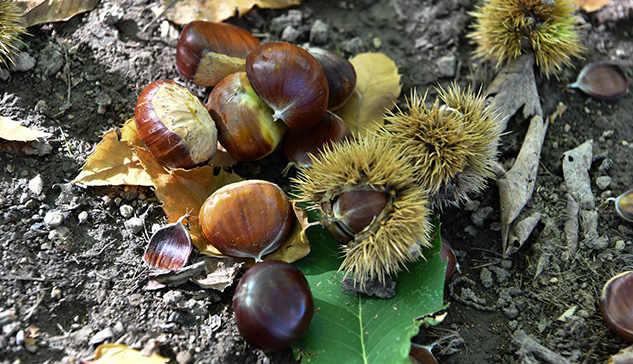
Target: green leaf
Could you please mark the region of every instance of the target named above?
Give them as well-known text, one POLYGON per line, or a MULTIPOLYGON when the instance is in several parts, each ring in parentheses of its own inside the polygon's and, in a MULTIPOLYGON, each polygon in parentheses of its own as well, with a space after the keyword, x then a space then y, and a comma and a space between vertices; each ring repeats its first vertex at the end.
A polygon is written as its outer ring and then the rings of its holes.
POLYGON ((307 231, 312 251, 306 258, 294 263, 305 275, 310 285, 314 298, 316 312, 308 332, 294 348, 295 357, 302 358, 302 363, 332 363, 343 362, 351 364, 384 363, 410 363, 408 355, 412 337, 418 333, 419 327, 423 321, 437 325, 438 321, 417 319, 434 313, 446 307, 443 303, 444 278, 447 264, 440 259, 441 241, 437 225, 434 231, 433 247, 424 253, 426 260, 422 259, 407 266, 408 270, 400 273, 397 278, 396 295, 390 299, 383 299, 341 292, 341 281, 345 273, 337 271, 341 262, 339 244, 324 228, 314 226, 307 231))

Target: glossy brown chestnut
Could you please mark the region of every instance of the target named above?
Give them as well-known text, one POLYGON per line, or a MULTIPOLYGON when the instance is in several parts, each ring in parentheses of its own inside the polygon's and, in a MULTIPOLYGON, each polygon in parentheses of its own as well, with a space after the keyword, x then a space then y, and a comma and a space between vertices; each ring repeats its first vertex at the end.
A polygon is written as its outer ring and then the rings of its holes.
POLYGON ((576 82, 570 85, 571 88, 578 88, 587 94, 597 99, 607 101, 615 101, 625 96, 628 91, 630 81, 621 66, 612 62, 596 62, 585 65, 578 75, 576 82))
POLYGON ((222 23, 215 23, 204 21, 193 21, 185 26, 181 34, 177 45, 176 64, 181 76, 201 86, 212 86, 227 75, 243 69, 245 64, 238 59, 244 59, 248 53, 261 43, 250 33, 246 30, 230 24, 222 23), (219 70, 223 72, 224 76, 215 75, 219 70), (215 66, 216 61, 222 63, 220 66, 215 66))
POLYGON ((206 109, 199 99, 185 88, 170 80, 160 80, 151 83, 142 92, 137 101, 135 109, 135 120, 140 139, 144 142, 151 155, 169 168, 192 168, 207 161, 215 154, 217 147, 217 131, 214 122, 206 109))
POLYGON ((604 286, 600 299, 600 307, 603 318, 609 328, 625 340, 633 343, 633 271, 627 271, 612 277, 604 286))
POLYGON ((326 215, 325 220, 325 224, 328 229, 339 241, 345 243, 350 241, 360 232, 370 225, 376 219, 380 219, 380 215, 384 212, 385 208, 389 202, 389 193, 375 190, 352 190, 341 194, 334 199, 333 203, 326 203, 322 204, 322 208, 326 215))
POLYGON ((343 140, 352 136, 351 132, 347 124, 334 113, 327 111, 320 122, 310 129, 297 131, 291 130, 287 133, 284 142, 284 151, 287 157, 292 162, 304 166, 309 166, 311 162, 310 153, 318 158, 320 152, 324 146, 343 140))
POLYGON ((213 193, 202 205, 199 216, 199 223, 205 239, 222 253, 229 256, 252 258, 258 261, 265 255, 274 251, 285 241, 291 231, 294 221, 294 216, 291 203, 287 195, 275 184, 261 180, 247 180, 224 186, 213 193))
POLYGON ((329 90, 328 105, 328 109, 335 109, 344 104, 351 95, 355 88, 357 78, 355 70, 352 64, 346 59, 336 53, 318 48, 308 48, 308 52, 318 60, 322 67, 327 78, 329 90))
POLYGON ((326 77, 321 66, 317 60, 304 49, 289 43, 282 42, 263 44, 252 50, 246 57, 246 71, 250 82, 257 95, 274 111, 273 120, 281 120, 291 129, 298 130, 307 129, 317 124, 321 119, 327 108, 329 91, 326 77))
POLYGON ((272 116, 273 112, 255 93, 250 84, 245 72, 239 72, 228 76, 214 87, 205 105, 216 124, 218 131, 218 139, 222 146, 235 158, 240 161, 252 161, 263 158, 271 153, 280 145, 287 128, 283 122, 273 120, 272 116))
POLYGON ((233 306, 238 330, 246 342, 253 346, 266 351, 275 351, 287 348, 296 343, 308 330, 314 313, 314 303, 308 282, 302 272, 291 264, 275 260, 267 260, 256 264, 249 269, 241 279, 236 289, 233 300, 233 306))

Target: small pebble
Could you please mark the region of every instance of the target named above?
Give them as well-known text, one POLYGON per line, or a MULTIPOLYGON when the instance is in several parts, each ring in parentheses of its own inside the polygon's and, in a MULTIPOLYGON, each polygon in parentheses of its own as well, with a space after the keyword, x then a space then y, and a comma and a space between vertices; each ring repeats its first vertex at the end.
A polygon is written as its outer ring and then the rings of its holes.
POLYGON ((471 216, 471 220, 475 226, 479 227, 483 226, 485 221, 494 213, 494 209, 490 206, 486 206, 486 207, 481 208, 474 212, 471 216))
POLYGON ((493 287, 494 283, 492 276, 492 272, 487 268, 485 267, 481 269, 480 274, 480 279, 482 283, 485 288, 489 288, 493 287))
POLYGON ((143 230, 144 224, 144 220, 138 217, 132 217, 124 222, 124 226, 134 234, 138 234, 139 233, 143 230))
POLYGON ((50 210, 52 211, 48 211, 44 217, 44 221, 48 228, 54 228, 59 226, 63 223, 64 217, 62 212, 57 210, 50 210))
POLYGON ((612 181, 611 177, 607 176, 601 176, 596 179, 596 185, 600 190, 604 190, 607 188, 608 188, 612 181))
POLYGON ((38 174, 33 178, 29 181, 28 186, 29 190, 36 196, 38 196, 42 194, 44 187, 44 185, 43 180, 40 174, 38 174))
POLYGON ((163 302, 168 305, 175 308, 181 307, 185 300, 185 298, 182 292, 183 291, 175 290, 171 290, 167 292, 166 292, 163 297, 163 302))
POLYGON ((128 219, 133 216, 134 210, 134 209, 132 206, 128 205, 121 205, 119 208, 119 210, 121 214, 124 218, 128 219))
POLYGON ((456 69, 457 61, 455 55, 450 55, 439 58, 436 64, 439 76, 446 77, 454 77, 456 69))
POLYGON ((36 60, 27 53, 25 52, 20 52, 13 57, 13 64, 10 64, 10 68, 12 72, 20 71, 22 72, 30 70, 35 66, 36 60))
POLYGON ((78 218, 79 224, 86 222, 89 216, 87 211, 83 211, 78 214, 78 218))
POLYGON ((176 357, 176 360, 178 364, 188 364, 193 363, 193 358, 190 352, 188 351, 182 351, 178 353, 176 357))
POLYGON ((309 39, 311 43, 319 45, 327 43, 328 37, 328 25, 322 21, 317 19, 313 24, 310 30, 309 39))
POLYGON ((619 251, 624 249, 626 246, 626 242, 625 244, 624 240, 617 240, 615 243, 614 249, 619 251))

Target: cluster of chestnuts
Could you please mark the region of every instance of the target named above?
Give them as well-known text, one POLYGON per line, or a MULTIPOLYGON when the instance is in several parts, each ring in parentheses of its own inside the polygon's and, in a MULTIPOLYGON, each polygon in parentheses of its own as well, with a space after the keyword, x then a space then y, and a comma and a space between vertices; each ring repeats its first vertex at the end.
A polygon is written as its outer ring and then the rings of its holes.
MULTIPOLYGON (((194 21, 184 27, 177 47, 176 64, 181 75, 199 86, 214 87, 204 104, 185 87, 170 80, 154 81, 142 91, 135 108, 135 120, 140 138, 154 158, 170 169, 182 168, 187 169, 209 163, 220 146, 238 161, 252 161, 260 159, 282 148, 292 164, 305 166, 328 145, 351 137, 350 130, 342 120, 329 110, 339 107, 349 98, 355 88, 356 74, 350 62, 334 53, 318 49, 306 49, 287 43, 261 43, 246 30, 227 24, 194 21)), ((263 180, 247 180, 225 186, 216 191, 203 203, 198 216, 204 238, 224 255, 254 259, 256 263, 242 276, 234 297, 234 308, 238 329, 247 342, 266 351, 289 347, 306 332, 315 310, 308 282, 300 271, 287 263, 276 261, 262 261, 263 257, 279 248, 288 238, 296 220, 290 198, 279 186, 263 180)), ((144 258, 150 266, 177 269, 186 264, 189 252, 182 248, 188 244, 175 242, 183 235, 184 229, 179 221, 150 242, 144 258), (169 246, 158 242, 168 234, 169 246)))

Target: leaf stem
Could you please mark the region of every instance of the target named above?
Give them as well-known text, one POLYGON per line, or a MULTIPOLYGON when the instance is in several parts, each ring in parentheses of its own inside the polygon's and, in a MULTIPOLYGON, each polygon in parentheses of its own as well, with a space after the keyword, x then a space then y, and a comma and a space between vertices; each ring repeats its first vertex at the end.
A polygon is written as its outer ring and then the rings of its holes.
POLYGON ((362 300, 360 294, 358 297, 358 313, 360 332, 360 340, 362 352, 363 362, 366 364, 368 364, 367 359, 364 340, 364 332, 362 314, 362 300))

